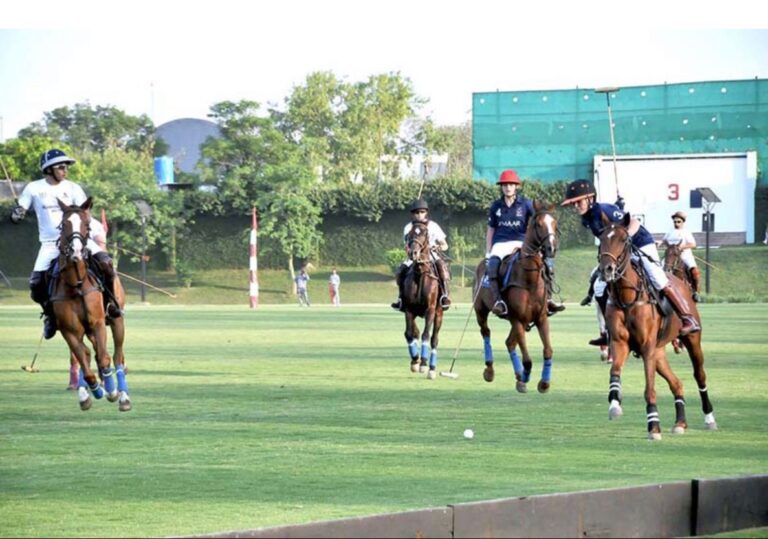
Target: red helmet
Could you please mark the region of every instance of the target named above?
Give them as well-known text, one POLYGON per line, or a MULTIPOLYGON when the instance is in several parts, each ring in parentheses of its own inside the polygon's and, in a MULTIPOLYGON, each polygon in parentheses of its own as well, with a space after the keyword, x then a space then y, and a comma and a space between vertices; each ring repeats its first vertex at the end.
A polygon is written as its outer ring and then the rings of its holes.
POLYGON ((516 171, 510 169, 508 170, 504 170, 499 177, 497 185, 510 184, 514 184, 518 185, 522 184, 516 171))

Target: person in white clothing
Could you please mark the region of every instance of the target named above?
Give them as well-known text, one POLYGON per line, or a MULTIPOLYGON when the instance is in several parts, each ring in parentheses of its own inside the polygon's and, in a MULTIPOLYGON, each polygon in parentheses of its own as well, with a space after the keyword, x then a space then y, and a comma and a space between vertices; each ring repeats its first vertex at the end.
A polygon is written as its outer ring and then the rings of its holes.
MULTIPOLYGON (((44 325, 44 335, 47 340, 56 334, 56 325, 46 283, 45 274, 59 254, 57 243, 62 214, 58 199, 67 205, 82 205, 87 198, 82 188, 77 184, 67 179, 68 168, 76 163, 75 159, 68 156, 61 149, 50 149, 40 156, 40 170, 45 174, 43 178, 29 183, 22 192, 10 216, 12 223, 17 224, 24 218, 28 210, 33 209, 37 215, 40 247, 29 282, 31 298, 43 307, 44 325)), ((88 248, 100 264, 109 257, 95 242, 89 241, 88 248)), ((109 259, 109 266, 114 276, 114 270, 109 259)), ((111 315, 120 315, 118 308, 111 315)))
POLYGON ((337 307, 340 306, 340 298, 339 294, 340 282, 340 277, 337 272, 336 268, 333 268, 331 274, 329 278, 329 289, 331 294, 332 300, 333 305, 337 307))
POLYGON ((681 211, 677 211, 671 216, 674 228, 665 235, 661 241, 661 245, 667 247, 675 245, 681 250, 680 258, 684 265, 693 289, 693 298, 695 302, 700 302, 700 272, 691 249, 695 248, 697 244, 692 233, 685 229, 686 214, 681 211))
MULTIPOLYGON (((443 287, 443 293, 440 298, 440 304, 443 310, 447 310, 451 304, 449 293, 450 272, 445 261, 435 252, 438 248, 441 252, 448 250, 446 235, 438 223, 429 219, 429 208, 427 202, 421 198, 411 203, 411 221, 404 226, 403 237, 405 242, 414 222, 427 223, 428 241, 431 251, 431 256, 437 267, 443 287)), ((397 301, 391 304, 392 309, 403 311, 403 287, 406 274, 413 263, 409 257, 397 269, 396 278, 399 293, 397 301)), ((406 243, 405 248, 409 249, 406 243)))

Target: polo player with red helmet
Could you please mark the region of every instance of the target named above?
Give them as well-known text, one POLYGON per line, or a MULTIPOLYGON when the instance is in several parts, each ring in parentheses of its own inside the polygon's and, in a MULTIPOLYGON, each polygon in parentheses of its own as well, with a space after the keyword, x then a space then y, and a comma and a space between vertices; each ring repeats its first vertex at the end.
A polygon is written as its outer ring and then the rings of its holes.
MULTIPOLYGON (((502 196, 493 202, 488 212, 486 240, 486 271, 494 301, 492 312, 498 316, 503 317, 508 313, 508 307, 501 296, 499 271, 503 258, 514 253, 522 247, 530 218, 536 213, 531 200, 517 193, 521 181, 516 171, 512 170, 504 170, 500 175, 497 184, 501 186, 502 196)), ((552 314, 564 310, 564 306, 555 303, 548 297, 548 313, 552 314)), ((554 273, 553 259, 549 258, 545 260, 551 277, 554 273)))

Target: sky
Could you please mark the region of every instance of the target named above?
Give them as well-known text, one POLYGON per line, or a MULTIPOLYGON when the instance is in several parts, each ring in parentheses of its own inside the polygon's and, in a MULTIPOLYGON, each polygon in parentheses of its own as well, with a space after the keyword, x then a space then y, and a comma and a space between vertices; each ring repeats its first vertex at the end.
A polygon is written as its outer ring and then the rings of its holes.
POLYGON ((456 125, 470 120, 473 92, 587 88, 768 77, 768 10, 755 10, 753 1, 733 0, 710 7, 693 0, 631 2, 594 0, 570 1, 483 0, 430 2, 415 0, 299 0, 133 1, 73 0, 66 2, 30 0, 4 3, 0 18, 0 143, 52 110, 81 103, 116 107, 132 115, 147 114, 156 125, 180 118, 206 118, 213 103, 249 99, 265 105, 279 104, 314 71, 330 71, 347 82, 363 81, 375 74, 396 72, 411 80, 415 93, 429 101, 418 113, 442 125, 456 125))

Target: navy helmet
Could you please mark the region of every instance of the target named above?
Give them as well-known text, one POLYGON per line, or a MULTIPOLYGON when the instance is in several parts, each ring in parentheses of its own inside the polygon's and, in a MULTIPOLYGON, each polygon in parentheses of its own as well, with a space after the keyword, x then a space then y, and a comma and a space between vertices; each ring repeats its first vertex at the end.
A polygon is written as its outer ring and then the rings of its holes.
POLYGON ((429 211, 429 208, 427 203, 423 198, 419 198, 412 203, 410 207, 410 212, 414 212, 418 210, 425 210, 429 211))
POLYGON ((43 153, 40 158, 40 170, 44 172, 49 167, 57 164, 64 163, 71 165, 76 163, 76 160, 66 155, 65 152, 59 149, 50 149, 43 153))

